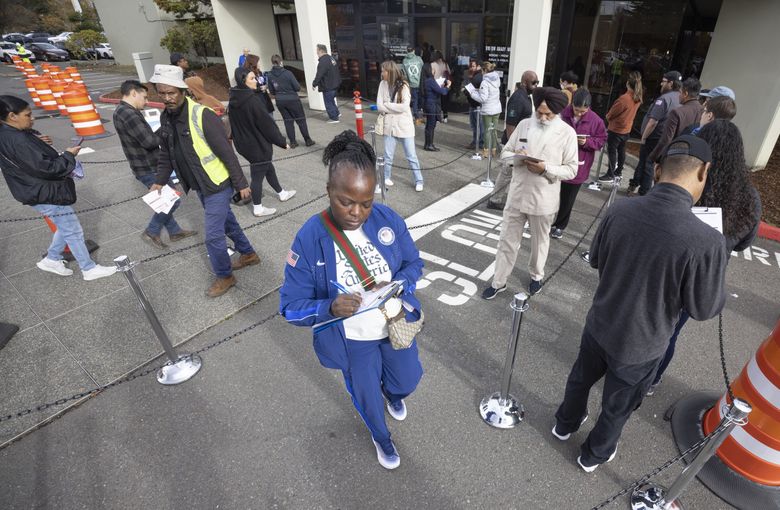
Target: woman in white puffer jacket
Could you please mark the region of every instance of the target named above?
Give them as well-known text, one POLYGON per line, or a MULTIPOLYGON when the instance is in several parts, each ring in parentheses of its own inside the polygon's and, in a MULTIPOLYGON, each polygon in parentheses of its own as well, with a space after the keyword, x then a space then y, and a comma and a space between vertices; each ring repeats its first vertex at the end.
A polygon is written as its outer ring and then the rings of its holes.
POLYGON ((496 155, 498 140, 496 133, 498 125, 498 120, 502 110, 500 98, 500 92, 501 80, 499 74, 495 70, 495 64, 487 61, 482 63, 482 68, 484 73, 482 82, 479 89, 469 93, 470 97, 481 104, 482 132, 485 133, 484 143, 483 156, 487 157, 489 151, 496 155))

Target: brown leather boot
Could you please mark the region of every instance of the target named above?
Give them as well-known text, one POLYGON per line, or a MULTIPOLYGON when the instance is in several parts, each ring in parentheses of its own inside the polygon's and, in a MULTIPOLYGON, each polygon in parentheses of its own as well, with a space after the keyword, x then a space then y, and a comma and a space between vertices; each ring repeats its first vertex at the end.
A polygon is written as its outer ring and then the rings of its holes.
POLYGON ((239 258, 232 262, 232 270, 237 270, 248 266, 260 264, 261 261, 258 255, 254 252, 247 254, 241 254, 239 258))
POLYGON ((175 234, 170 234, 169 237, 170 241, 175 242, 179 241, 183 239, 197 235, 197 231, 190 230, 186 230, 182 229, 181 231, 175 234))
POLYGON ((230 288, 236 284, 235 276, 231 274, 229 277, 221 278, 217 278, 214 282, 209 288, 206 292, 206 295, 213 298, 218 297, 226 293, 230 288))

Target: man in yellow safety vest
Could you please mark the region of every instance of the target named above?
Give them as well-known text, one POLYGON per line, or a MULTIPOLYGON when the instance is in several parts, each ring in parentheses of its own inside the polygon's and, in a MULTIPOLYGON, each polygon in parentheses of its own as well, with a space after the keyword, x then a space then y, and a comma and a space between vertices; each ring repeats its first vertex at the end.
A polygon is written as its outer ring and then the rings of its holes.
POLYGON ((237 282, 232 271, 251 265, 259 264, 260 260, 230 209, 230 202, 234 192, 243 199, 250 198, 250 188, 227 136, 222 123, 214 111, 184 96, 187 86, 183 80, 183 73, 181 67, 168 65, 156 65, 150 82, 154 83, 158 94, 165 105, 158 134, 160 139, 160 155, 158 161, 156 183, 150 189, 159 190, 167 184, 174 167, 186 194, 190 190, 196 190, 205 210, 205 241, 210 261, 217 278, 206 293, 210 297, 219 297, 237 282), (230 237, 240 255, 236 260, 231 262, 225 237, 230 237))

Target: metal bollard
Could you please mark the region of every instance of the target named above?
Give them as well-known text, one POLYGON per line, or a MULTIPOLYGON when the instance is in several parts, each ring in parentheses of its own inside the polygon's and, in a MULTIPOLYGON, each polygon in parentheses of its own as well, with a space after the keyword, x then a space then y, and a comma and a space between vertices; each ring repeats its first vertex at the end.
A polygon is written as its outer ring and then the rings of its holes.
POLYGON ((476 123, 477 125, 475 149, 475 153, 471 157, 472 160, 481 160, 482 158, 479 152, 479 146, 483 136, 482 130, 481 113, 481 106, 476 108, 477 121, 476 123))
POLYGON ((376 174, 377 184, 376 184, 380 191, 381 195, 381 201, 383 205, 386 204, 386 188, 384 176, 385 162, 384 156, 376 156, 376 174))
POLYGON ((588 184, 588 189, 596 191, 600 191, 602 188, 601 184, 598 180, 598 175, 601 170, 602 163, 604 154, 604 146, 600 151, 597 167, 596 178, 588 184))
POLYGON ((514 297, 510 306, 513 311, 513 321, 501 382, 501 390, 483 399, 480 404, 479 411, 484 422, 493 427, 505 429, 513 428, 524 419, 524 407, 509 392, 513 370, 515 362, 523 314, 528 308, 528 297, 526 293, 520 291, 514 297))
POLYGON ((148 300, 135 275, 133 270, 135 263, 130 262, 127 256, 123 255, 114 259, 118 271, 123 273, 137 298, 153 330, 171 363, 159 369, 156 375, 159 383, 166 385, 174 385, 187 381, 199 371, 202 365, 202 361, 200 357, 194 354, 184 354, 178 355, 148 300))
MULTIPOLYGON (((486 179, 482 181, 480 185, 485 188, 494 189, 495 185, 490 178, 490 172, 492 164, 492 152, 494 148, 488 148, 487 168, 487 172, 486 179)), ((495 123, 491 122, 490 127, 490 136, 491 138, 494 131, 494 124, 495 123)), ((495 149, 497 152, 497 147, 495 149)))
POLYGON ((371 125, 370 127, 370 131, 369 132, 371 136, 371 144, 374 151, 376 154, 376 138, 375 125, 371 125))
POLYGON ((678 499, 683 492, 707 462, 715 453, 717 449, 730 434, 736 426, 744 426, 747 422, 747 417, 752 410, 751 405, 742 399, 736 398, 720 423, 718 431, 703 445, 696 456, 691 462, 681 473, 668 490, 660 485, 648 483, 634 489, 630 499, 631 510, 682 510, 683 506, 678 499))

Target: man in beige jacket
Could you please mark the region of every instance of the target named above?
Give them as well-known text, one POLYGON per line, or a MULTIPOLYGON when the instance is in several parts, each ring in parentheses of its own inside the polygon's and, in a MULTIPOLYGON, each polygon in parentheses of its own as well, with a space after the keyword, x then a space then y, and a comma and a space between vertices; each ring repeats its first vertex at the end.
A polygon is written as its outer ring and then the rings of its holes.
POLYGON ((532 296, 541 290, 545 264, 549 249, 550 229, 559 208, 560 181, 574 178, 578 168, 578 146, 575 130, 560 119, 559 114, 568 104, 567 98, 560 90, 550 87, 543 87, 533 90, 534 116, 520 122, 505 146, 500 158, 513 160, 512 178, 509 187, 496 259, 495 273, 492 284, 482 292, 483 299, 492 299, 500 292, 506 290, 506 282, 514 266, 521 244, 524 224, 528 221, 531 231, 531 251, 529 265, 530 280, 529 291, 532 296), (528 156, 535 159, 523 159, 528 156))

